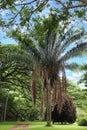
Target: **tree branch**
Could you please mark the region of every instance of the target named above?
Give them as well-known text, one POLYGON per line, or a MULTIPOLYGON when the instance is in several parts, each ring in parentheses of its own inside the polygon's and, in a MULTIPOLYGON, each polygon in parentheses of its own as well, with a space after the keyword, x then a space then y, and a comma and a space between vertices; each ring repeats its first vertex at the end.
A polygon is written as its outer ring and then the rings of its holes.
POLYGON ((19 4, 15 4, 16 6, 23 5, 25 6, 26 5, 32 4, 33 3, 37 1, 38 0, 32 0, 34 1, 23 3, 19 4))
POLYGON ((17 16, 18 16, 25 6, 25 4, 17 13, 12 19, 10 22, 11 25, 17 16))
POLYGON ((76 1, 84 3, 84 4, 75 5, 73 6, 74 5, 70 6, 65 6, 65 4, 60 0, 55 0, 59 3, 66 9, 78 8, 87 6, 87 0, 70 0, 72 1, 76 1))
POLYGON ((87 4, 87 0, 78 0, 80 1, 86 4, 87 4))
POLYGON ((82 7, 86 7, 87 5, 87 4, 82 4, 80 5, 70 6, 66 6, 66 9, 78 8, 82 7))
POLYGON ((37 9, 36 7, 32 12, 31 10, 31 15, 33 13, 42 7, 47 4, 48 0, 46 0, 43 2, 38 6, 37 5, 37 9))

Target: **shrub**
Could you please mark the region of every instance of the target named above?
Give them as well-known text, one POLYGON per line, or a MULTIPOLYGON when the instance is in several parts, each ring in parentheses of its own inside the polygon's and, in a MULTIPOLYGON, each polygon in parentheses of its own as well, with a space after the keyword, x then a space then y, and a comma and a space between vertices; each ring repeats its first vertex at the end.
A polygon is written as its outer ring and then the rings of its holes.
POLYGON ((53 124, 55 122, 59 122, 63 123, 67 122, 65 123, 74 123, 76 120, 76 108, 73 103, 72 98, 68 95, 64 93, 62 93, 62 109, 60 114, 57 106, 59 105, 55 105, 54 110, 52 112, 52 118, 53 124))
POLYGON ((78 124, 80 126, 87 126, 87 118, 81 118, 83 119, 79 119, 78 124))
POLYGON ((39 115, 39 114, 38 110, 32 108, 28 116, 30 121, 33 121, 38 119, 39 115))

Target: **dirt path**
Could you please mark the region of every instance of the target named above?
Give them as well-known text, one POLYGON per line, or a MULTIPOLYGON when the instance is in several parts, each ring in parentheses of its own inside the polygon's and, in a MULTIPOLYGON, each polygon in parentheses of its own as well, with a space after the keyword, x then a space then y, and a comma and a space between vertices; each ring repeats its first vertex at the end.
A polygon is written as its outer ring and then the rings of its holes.
POLYGON ((20 125, 22 124, 18 125, 17 125, 10 129, 11 130, 19 130, 17 129, 24 130, 28 130, 29 126, 28 124, 20 125))
POLYGON ((23 130, 28 130, 29 126, 28 124, 24 125, 23 126, 23 130))

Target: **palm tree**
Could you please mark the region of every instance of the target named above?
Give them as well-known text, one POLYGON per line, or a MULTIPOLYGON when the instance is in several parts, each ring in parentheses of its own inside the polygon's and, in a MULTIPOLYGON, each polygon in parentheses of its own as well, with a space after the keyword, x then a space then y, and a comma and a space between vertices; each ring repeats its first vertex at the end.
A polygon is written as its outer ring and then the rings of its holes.
MULTIPOLYGON (((36 99, 36 81, 39 74, 41 78, 43 83, 42 88, 42 93, 46 92, 46 99, 47 119, 47 126, 50 126, 51 124, 51 107, 53 104, 53 108, 57 103, 59 112, 61 113, 62 105, 62 96, 61 96, 63 92, 66 92, 67 83, 66 80, 66 75, 65 68, 70 69, 75 68, 79 65, 78 64, 73 62, 71 65, 69 62, 69 60, 81 56, 83 56, 83 50, 87 49, 87 42, 84 42, 84 36, 86 36, 84 29, 77 31, 75 31, 72 27, 70 28, 67 27, 69 23, 66 21, 68 20, 64 21, 63 20, 59 21, 57 15, 53 14, 51 14, 49 18, 44 19, 42 22, 37 20, 36 21, 34 30, 29 34, 21 34, 19 30, 16 30, 16 32, 13 31, 12 34, 15 34, 14 36, 12 35, 12 36, 24 45, 29 53, 31 53, 34 58, 35 68, 33 74, 33 80, 32 84, 33 88, 33 91, 34 103, 36 99), (61 25, 60 22, 62 23, 65 25, 63 26, 61 25), (61 78, 60 74, 61 72, 62 76, 61 78), (37 74, 36 72, 37 69, 37 74)), ((44 99, 43 96, 42 99, 44 99)), ((42 103, 44 102, 43 100, 42 103)))

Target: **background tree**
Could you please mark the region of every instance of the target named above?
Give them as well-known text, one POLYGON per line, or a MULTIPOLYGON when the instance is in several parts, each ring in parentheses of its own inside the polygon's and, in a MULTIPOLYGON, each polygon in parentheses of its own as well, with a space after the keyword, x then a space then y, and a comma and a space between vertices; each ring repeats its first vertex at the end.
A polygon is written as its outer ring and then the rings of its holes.
MULTIPOLYGON (((0 98, 0 108, 1 112, 0 117, 2 121, 5 120, 16 120, 20 119, 25 120, 31 119, 31 113, 35 113, 40 110, 38 108, 36 109, 33 108, 32 98, 31 83, 31 76, 33 68, 33 66, 31 58, 29 54, 26 55, 26 53, 23 48, 22 50, 21 47, 17 45, 2 45, 1 43, 1 50, 3 50, 1 54, 1 52, 0 50, 1 55, 2 53, 0 63, 1 63, 0 70, 0 93, 1 91, 0 98), (31 112, 30 112, 29 108, 31 107, 31 112), (3 94, 4 92, 4 96, 3 94), (7 100, 8 98, 8 102, 7 100)), ((34 114, 33 115, 32 119, 38 118, 36 117, 39 115, 34 116, 34 114)), ((39 101, 38 102, 38 107, 39 105, 39 101)), ((38 98, 39 99, 39 95, 38 98)))
POLYGON ((84 65, 80 67, 80 71, 84 72, 83 73, 79 82, 80 83, 84 83, 85 87, 87 87, 87 64, 84 65))
POLYGON ((68 81, 68 86, 67 90, 69 94, 70 96, 71 94, 71 98, 72 97, 75 104, 77 108, 77 116, 79 116, 86 115, 87 111, 86 107, 87 105, 87 90, 85 89, 80 88, 81 86, 79 88, 79 86, 75 84, 70 81, 68 81))

